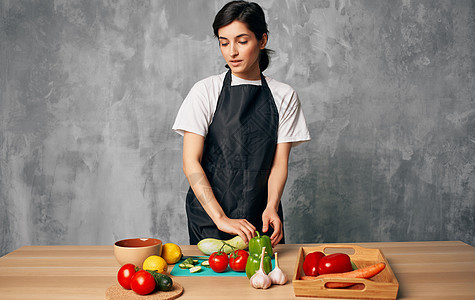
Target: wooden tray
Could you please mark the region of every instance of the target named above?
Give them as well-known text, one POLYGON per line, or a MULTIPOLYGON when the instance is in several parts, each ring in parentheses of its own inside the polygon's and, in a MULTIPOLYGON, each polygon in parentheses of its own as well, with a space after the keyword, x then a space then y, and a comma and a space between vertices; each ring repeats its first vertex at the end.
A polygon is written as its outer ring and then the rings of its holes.
POLYGON ((300 247, 294 274, 292 278, 294 293, 297 297, 316 297, 339 298, 378 299, 396 299, 399 286, 398 282, 387 260, 379 249, 364 248, 360 246, 354 245, 325 244, 314 247, 300 247), (382 262, 386 264, 385 268, 382 272, 370 279, 328 278, 317 280, 301 280, 300 278, 305 275, 303 271, 303 264, 305 256, 313 251, 320 251, 326 254, 341 252, 349 255, 353 263, 359 268, 382 262), (348 288, 328 288, 324 285, 329 282, 349 282, 356 284, 348 288))

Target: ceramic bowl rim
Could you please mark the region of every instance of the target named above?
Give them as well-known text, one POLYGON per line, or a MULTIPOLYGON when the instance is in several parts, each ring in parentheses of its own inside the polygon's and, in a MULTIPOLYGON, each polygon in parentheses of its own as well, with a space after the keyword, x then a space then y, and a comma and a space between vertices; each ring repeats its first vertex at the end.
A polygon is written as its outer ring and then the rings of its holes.
POLYGON ((128 239, 123 239, 115 242, 114 245, 115 247, 123 249, 143 249, 145 248, 158 246, 162 244, 162 242, 160 239, 154 238, 130 238, 128 239), (152 244, 141 246, 128 246, 120 245, 121 243, 125 243, 129 241, 133 241, 135 240, 149 241, 153 243, 152 244))

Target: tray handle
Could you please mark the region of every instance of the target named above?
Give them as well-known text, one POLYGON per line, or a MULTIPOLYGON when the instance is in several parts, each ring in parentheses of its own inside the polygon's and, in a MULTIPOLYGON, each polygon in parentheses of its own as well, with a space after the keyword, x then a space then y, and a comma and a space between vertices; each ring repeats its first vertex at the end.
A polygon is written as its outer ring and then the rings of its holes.
POLYGON ((349 245, 341 244, 333 245, 331 244, 321 245, 323 253, 327 254, 326 250, 329 249, 350 249, 354 250, 354 253, 349 254, 351 255, 360 255, 365 254, 368 250, 368 248, 366 248, 356 245, 349 245))
POLYGON ((357 291, 361 291, 372 290, 376 288, 375 282, 369 279, 357 278, 333 278, 327 277, 329 278, 324 278, 320 279, 322 283, 323 288, 334 291, 336 290, 340 290, 342 289, 338 288, 327 287, 326 284, 331 283, 352 283, 356 285, 360 284, 364 287, 357 289, 357 291))

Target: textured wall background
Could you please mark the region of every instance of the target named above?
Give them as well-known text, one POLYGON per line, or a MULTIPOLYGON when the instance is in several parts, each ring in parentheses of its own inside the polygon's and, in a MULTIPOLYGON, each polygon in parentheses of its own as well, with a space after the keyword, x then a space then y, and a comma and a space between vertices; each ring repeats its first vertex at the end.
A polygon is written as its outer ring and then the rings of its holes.
MULTIPOLYGON (((209 75, 225 71, 216 41, 212 36, 211 24, 215 14, 226 1, 92 1, 2 0, 0 4, 1 21, 0 26, 0 256, 26 244, 111 244, 117 239, 139 236, 151 236, 178 243, 188 243, 184 205, 187 186, 181 167, 181 138, 170 130, 179 106, 194 82, 209 75)), ((474 61, 475 9, 473 1, 300 1, 268 0, 259 2, 266 11, 271 32, 269 47, 277 51, 267 75, 292 85, 299 93, 313 140, 292 150, 290 175, 283 199, 287 242, 341 242, 439 240, 460 240, 475 245, 475 122, 474 61)))

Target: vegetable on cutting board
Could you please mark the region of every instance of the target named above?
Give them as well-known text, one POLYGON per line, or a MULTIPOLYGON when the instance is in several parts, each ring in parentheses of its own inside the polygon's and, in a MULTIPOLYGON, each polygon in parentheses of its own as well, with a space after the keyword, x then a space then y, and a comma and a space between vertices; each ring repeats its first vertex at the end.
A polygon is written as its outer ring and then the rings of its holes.
POLYGON ((196 266, 194 267, 193 267, 189 269, 190 273, 196 273, 201 271, 202 269, 202 267, 200 266, 196 266))
POLYGON ((187 257, 183 262, 178 265, 181 269, 190 269, 194 267, 199 261, 190 257, 187 257))
POLYGON ((227 268, 229 260, 228 255, 220 249, 216 252, 212 253, 209 258, 209 265, 214 272, 220 273, 224 272, 227 268))
MULTIPOLYGON (((340 273, 333 273, 325 274, 317 276, 303 276, 299 279, 304 280, 317 280, 325 278, 332 278, 336 279, 341 278, 359 278, 368 279, 375 276, 381 272, 386 267, 385 263, 377 263, 372 265, 352 271, 340 273)), ((354 283, 338 282, 328 282, 325 287, 332 288, 340 288, 349 286, 354 285, 354 283)))
POLYGON ((249 255, 245 250, 240 250, 240 249, 233 252, 229 255, 229 265, 232 270, 238 272, 243 272, 245 271, 247 262, 249 255))
POLYGON ((202 270, 202 266, 209 267, 208 261, 207 260, 202 262, 200 265, 198 265, 199 261, 200 260, 194 259, 191 257, 187 257, 183 262, 178 265, 181 269, 189 269, 190 273, 196 273, 201 271, 202 270))
POLYGON ((200 251, 206 255, 210 255, 213 253, 218 251, 223 247, 222 251, 228 254, 232 252, 237 249, 243 250, 247 248, 247 245, 240 236, 235 236, 234 238, 227 240, 221 240, 213 238, 206 238, 200 241, 197 245, 200 251), (224 242, 224 247, 222 246, 224 242))
POLYGON ((210 267, 209 262, 209 260, 206 260, 202 262, 201 265, 202 266, 209 268, 210 267))

